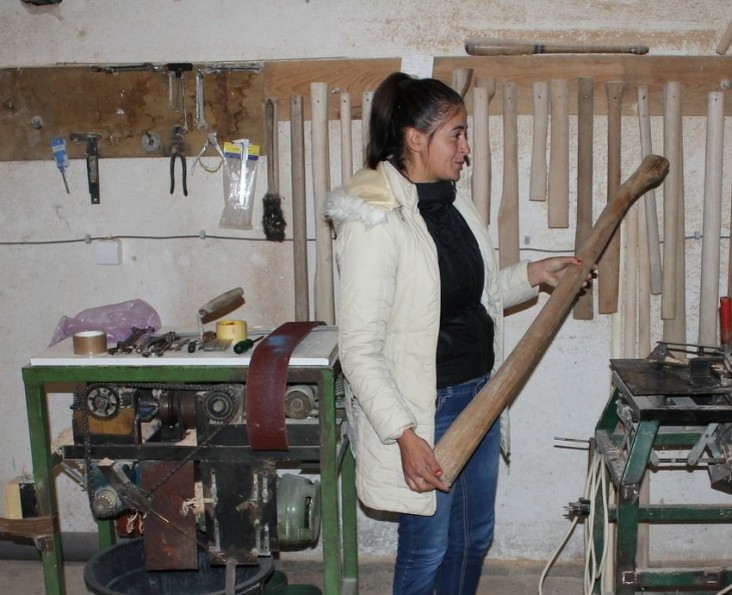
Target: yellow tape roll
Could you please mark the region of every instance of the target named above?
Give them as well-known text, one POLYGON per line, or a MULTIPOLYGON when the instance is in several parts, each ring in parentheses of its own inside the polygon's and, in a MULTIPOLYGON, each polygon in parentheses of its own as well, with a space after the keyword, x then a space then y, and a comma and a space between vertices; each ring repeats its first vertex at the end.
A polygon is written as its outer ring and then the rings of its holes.
POLYGON ((81 331, 73 335, 73 345, 74 353, 78 355, 94 355, 104 353, 107 349, 107 340, 105 331, 81 331))
POLYGON ((239 320, 223 320, 217 322, 216 329, 216 334, 217 340, 222 341, 231 340, 233 344, 235 344, 246 339, 247 337, 247 326, 245 321, 239 320))

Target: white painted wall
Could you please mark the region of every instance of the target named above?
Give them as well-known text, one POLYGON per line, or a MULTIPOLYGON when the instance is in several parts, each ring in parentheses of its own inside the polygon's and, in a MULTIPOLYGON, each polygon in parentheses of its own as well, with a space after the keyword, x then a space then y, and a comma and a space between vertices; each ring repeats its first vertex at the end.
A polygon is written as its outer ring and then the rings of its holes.
MULTIPOLYGON (((291 245, 247 240, 262 237, 261 230, 237 234, 217 229, 222 203, 221 177, 198 170, 189 180, 190 197, 168 195, 167 159, 101 159, 102 205, 90 206, 83 161, 73 161, 67 173, 72 193, 67 196, 50 154, 47 161, 0 163, 0 241, 36 242, 122 235, 155 236, 217 234, 237 239, 125 240, 122 266, 95 265, 93 246, 82 243, 55 245, 0 245, 0 328, 4 339, 0 348, 0 433, 4 455, 0 463, 0 482, 31 469, 20 368, 47 345, 60 317, 91 307, 141 297, 156 308, 167 326, 194 327, 198 306, 222 291, 242 284, 248 302, 236 313, 254 326, 273 326, 293 317, 291 245)), ((437 55, 463 55, 462 40, 469 35, 486 34, 552 41, 647 43, 654 54, 711 55, 731 15, 729 0, 635 2, 630 0, 525 0, 465 1, 423 0, 357 2, 346 0, 204 0, 117 1, 67 0, 55 7, 34 7, 17 0, 6 0, 0 10, 0 67, 49 65, 62 62, 93 63, 253 60, 334 57, 394 57, 416 52, 437 55)), ((555 448, 555 436, 589 439, 609 393, 612 318, 606 316, 587 322, 567 321, 513 408, 513 464, 501 474, 494 557, 547 559, 567 528, 563 507, 582 495, 587 453, 555 448)), ((531 237, 523 256, 541 258, 541 249, 572 249, 574 230, 547 230, 545 204, 528 202, 531 119, 520 117, 521 235, 531 237)), ((727 550, 732 534, 728 526, 706 531, 687 526, 680 537, 670 531, 653 531, 654 555, 662 559, 716 556, 727 550)), ((701 230, 705 135, 704 118, 685 121, 687 236, 701 230)), ((691 487, 660 479, 652 497, 666 501, 730 501, 730 496, 711 491, 705 476, 690 477, 691 487)), ((61 477, 61 517, 64 530, 88 530, 92 527, 83 492, 61 477)), ((396 540, 393 523, 360 515, 361 552, 393 554, 396 540)), ((696 341, 701 241, 687 241, 688 341, 696 341)), ((596 214, 604 201, 606 132, 599 118, 595 125, 596 214)), ((491 121, 494 162, 493 197, 501 196, 501 121, 491 121)), ((732 171, 728 166, 724 178, 722 270, 726 272, 732 171)), ((507 350, 515 344, 538 310, 534 308, 509 319, 507 350)), ((53 432, 59 433, 71 425, 67 395, 53 400, 53 432)), ((623 152, 624 177, 636 168, 640 155, 631 148, 623 152)), ((332 128, 333 183, 338 184, 337 128, 332 128)), ((653 300, 653 340, 661 338, 659 303, 653 300)), ((582 541, 578 531, 564 556, 581 557, 582 541)), ((732 129, 725 123, 725 164, 731 164, 732 129)), ((625 118, 624 136, 637 135, 637 122, 625 118)), ((661 147, 661 121, 653 121, 655 147, 661 147)), ((283 159, 281 188, 288 188, 287 159, 283 159)), ((726 292, 726 274, 719 281, 726 292)))

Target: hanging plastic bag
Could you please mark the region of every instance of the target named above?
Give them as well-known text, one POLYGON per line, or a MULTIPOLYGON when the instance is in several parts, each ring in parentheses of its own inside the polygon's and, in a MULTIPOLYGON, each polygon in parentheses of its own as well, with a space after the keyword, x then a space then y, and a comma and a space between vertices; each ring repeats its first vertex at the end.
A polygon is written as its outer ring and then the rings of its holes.
POLYGON ((50 346, 78 332, 92 330, 106 331, 108 345, 113 345, 120 341, 124 341, 130 336, 133 327, 140 328, 152 327, 156 331, 161 328, 161 320, 156 310, 145 301, 138 299, 83 310, 73 317, 64 316, 60 319, 51 341, 50 346))
POLYGON ((249 143, 248 139, 241 139, 231 142, 225 142, 223 151, 225 163, 224 172, 224 207, 219 224, 221 228, 248 230, 252 229, 252 216, 257 168, 259 155, 259 146, 249 143))

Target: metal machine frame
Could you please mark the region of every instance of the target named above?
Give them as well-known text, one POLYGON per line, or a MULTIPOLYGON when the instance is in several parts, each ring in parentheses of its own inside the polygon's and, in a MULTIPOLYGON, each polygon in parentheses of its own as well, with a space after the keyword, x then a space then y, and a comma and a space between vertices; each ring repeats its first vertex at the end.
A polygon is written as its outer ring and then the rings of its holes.
MULTIPOLYGON (((639 525, 646 523, 681 524, 685 523, 706 524, 732 523, 732 505, 642 504, 640 497, 641 482, 647 469, 652 466, 655 449, 699 449, 705 439, 706 424, 732 422, 732 398, 729 388, 689 381, 689 365, 685 369, 687 387, 694 384, 694 390, 680 387, 682 366, 666 367, 653 381, 660 381, 667 390, 639 390, 639 386, 655 373, 651 368, 665 364, 648 360, 612 360, 614 389, 596 426, 593 447, 602 455, 611 480, 605 493, 594 494, 594 527, 603 527, 598 513, 602 509, 601 498, 606 499, 612 490, 618 501, 608 507, 609 521, 617 526, 614 550, 614 594, 631 595, 637 592, 691 592, 714 594, 732 583, 732 567, 688 568, 638 568, 637 563, 639 525)), ((596 551, 602 552, 606 529, 596 532, 592 537, 596 551)), ((599 579, 594 584, 592 593, 602 593, 599 579)))
MULTIPOLYGON (((194 357, 188 365, 166 364, 164 358, 149 366, 111 365, 96 365, 93 358, 81 365, 28 365, 22 369, 24 385, 39 517, 49 517, 53 522, 54 532, 39 537, 44 573, 46 595, 64 595, 65 591, 54 469, 64 456, 50 451, 51 439, 48 412, 48 386, 56 384, 79 386, 89 383, 169 382, 182 383, 246 383, 248 367, 246 360, 234 357, 224 365, 197 365, 194 357)), ((357 500, 355 490, 355 469, 347 438, 341 431, 336 418, 335 395, 335 381, 341 370, 337 357, 327 365, 290 365, 287 374, 287 382, 317 384, 320 397, 319 416, 320 443, 291 452, 266 452, 269 459, 317 463, 320 470, 321 492, 321 525, 323 561, 323 583, 325 595, 335 595, 358 592, 357 527, 357 500)), ((100 547, 107 548, 115 542, 113 521, 98 521, 100 547)), ((226 448, 233 457, 251 456, 242 451, 249 448, 235 446, 226 448)))

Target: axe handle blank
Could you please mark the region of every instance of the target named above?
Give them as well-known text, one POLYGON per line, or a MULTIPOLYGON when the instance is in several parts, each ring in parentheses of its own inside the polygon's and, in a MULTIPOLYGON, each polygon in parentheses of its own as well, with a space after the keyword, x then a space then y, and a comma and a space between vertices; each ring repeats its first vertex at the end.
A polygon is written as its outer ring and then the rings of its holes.
POLYGON ((593 45, 546 43, 539 43, 516 40, 509 40, 486 38, 467 38, 464 43, 466 52, 470 55, 517 55, 559 53, 626 53, 640 55, 647 54, 649 50, 648 46, 642 45, 623 46, 609 45, 593 45))
POLYGON ((514 398, 534 369, 562 323, 584 281, 627 210, 635 200, 650 188, 659 185, 668 172, 668 161, 663 157, 652 155, 645 158, 636 172, 621 186, 616 194, 608 203, 577 255, 582 261, 582 265, 568 269, 527 331, 503 364, 489 382, 477 395, 449 428, 435 448, 435 456, 443 471, 442 480, 447 486, 451 485, 475 449, 502 411, 514 398))

